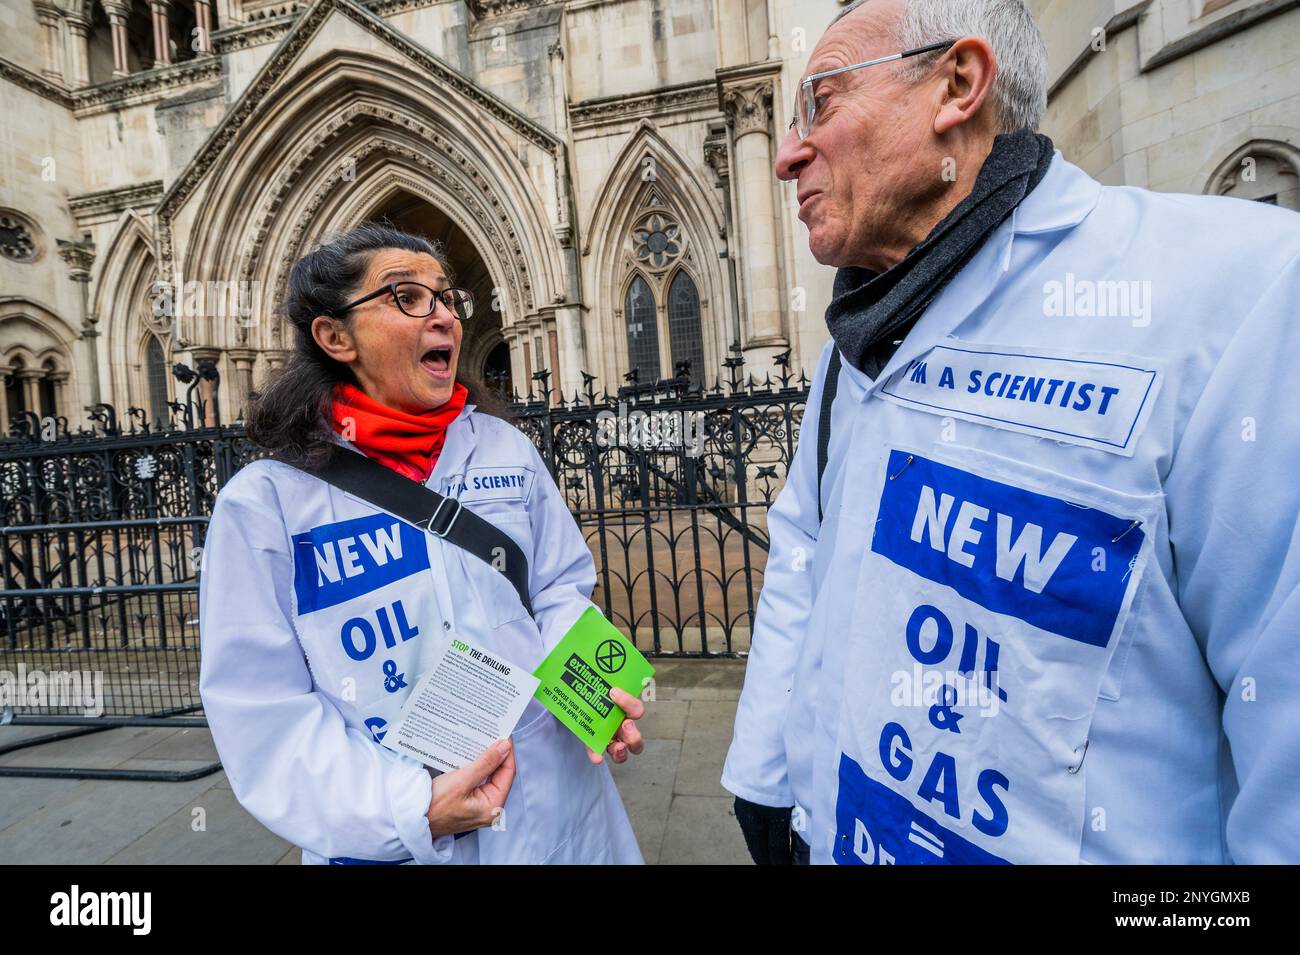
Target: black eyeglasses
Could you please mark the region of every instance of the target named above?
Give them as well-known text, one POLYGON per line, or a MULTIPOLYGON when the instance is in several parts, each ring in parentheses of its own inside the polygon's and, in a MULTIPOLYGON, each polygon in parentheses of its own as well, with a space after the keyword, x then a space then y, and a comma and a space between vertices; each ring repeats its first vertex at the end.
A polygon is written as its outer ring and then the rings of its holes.
POLYGON ((353 301, 335 312, 338 317, 352 308, 384 295, 391 295, 399 310, 411 317, 427 317, 434 312, 437 302, 441 301, 457 319, 463 322, 472 317, 474 310, 474 298, 471 292, 463 288, 451 287, 437 291, 421 283, 405 281, 390 283, 353 301))

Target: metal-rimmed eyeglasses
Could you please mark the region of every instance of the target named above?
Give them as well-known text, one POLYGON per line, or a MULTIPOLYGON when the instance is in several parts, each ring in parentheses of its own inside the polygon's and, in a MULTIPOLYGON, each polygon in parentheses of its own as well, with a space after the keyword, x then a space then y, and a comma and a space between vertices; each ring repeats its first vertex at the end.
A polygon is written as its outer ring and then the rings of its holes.
POLYGON ((801 80, 797 93, 795 114, 789 126, 797 130, 801 140, 807 137, 815 120, 817 109, 817 103, 813 93, 813 84, 820 79, 861 68, 899 60, 923 54, 947 49, 954 45, 958 40, 946 40, 918 48, 867 61, 809 75, 801 80))

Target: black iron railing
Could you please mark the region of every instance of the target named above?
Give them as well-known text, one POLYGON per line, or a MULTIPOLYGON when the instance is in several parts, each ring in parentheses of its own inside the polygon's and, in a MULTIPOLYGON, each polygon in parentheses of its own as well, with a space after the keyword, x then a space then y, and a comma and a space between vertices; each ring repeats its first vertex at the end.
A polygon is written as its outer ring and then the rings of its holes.
MULTIPOLYGON (((102 674, 102 720, 126 726, 198 711, 198 567, 206 525, 219 489, 245 464, 259 456, 240 424, 206 428, 200 404, 174 403, 167 424, 155 427, 140 408, 130 408, 122 419, 109 404, 91 409, 91 427, 70 432, 65 419, 40 421, 28 413, 13 420, 0 448, 0 671, 102 674)), ((595 379, 584 375, 584 391, 562 399, 551 392, 546 371, 535 375, 527 396, 503 395, 515 424, 532 439, 587 538, 598 569, 594 602, 649 655, 734 656, 746 653, 767 553, 767 511, 787 476, 806 402, 808 381, 790 377, 782 354, 775 379, 741 381, 737 361, 729 360, 712 389, 690 390, 688 368, 673 379, 597 392, 595 379)), ((75 702, 45 700, 46 720, 84 725, 88 716, 75 702)))

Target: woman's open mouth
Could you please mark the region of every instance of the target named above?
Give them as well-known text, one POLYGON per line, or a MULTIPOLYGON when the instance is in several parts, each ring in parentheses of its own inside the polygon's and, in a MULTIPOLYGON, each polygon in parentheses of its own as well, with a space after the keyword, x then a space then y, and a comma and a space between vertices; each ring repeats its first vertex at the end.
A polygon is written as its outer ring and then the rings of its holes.
POLYGON ((435 377, 442 379, 451 378, 451 366, 452 348, 436 348, 428 350, 422 357, 420 363, 423 368, 435 377))

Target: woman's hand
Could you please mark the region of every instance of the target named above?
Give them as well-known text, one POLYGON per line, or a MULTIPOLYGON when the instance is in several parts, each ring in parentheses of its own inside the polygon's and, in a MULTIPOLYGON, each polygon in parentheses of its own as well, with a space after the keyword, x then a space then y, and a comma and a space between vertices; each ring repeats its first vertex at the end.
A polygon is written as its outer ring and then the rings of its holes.
POLYGON ((432 837, 437 837, 489 826, 495 821, 505 803, 515 776, 515 760, 512 743, 509 739, 497 741, 472 763, 460 769, 434 776, 431 802, 426 814, 432 837))
MULTIPOLYGON (((624 712, 628 718, 624 720, 606 750, 617 764, 625 763, 629 754, 638 755, 643 751, 644 743, 635 721, 643 717, 645 711, 644 702, 619 688, 611 688, 610 697, 624 712)), ((592 763, 599 764, 604 760, 602 756, 588 749, 587 754, 592 763)))

